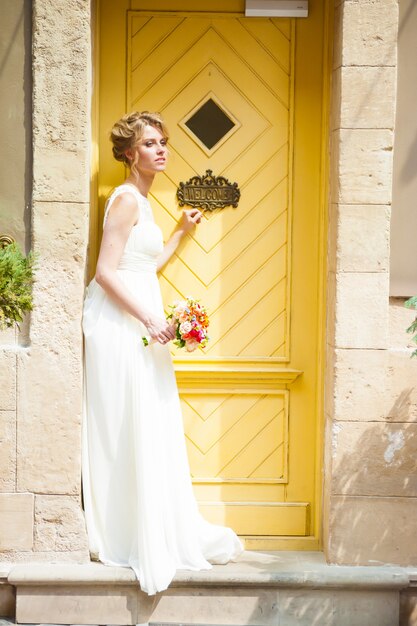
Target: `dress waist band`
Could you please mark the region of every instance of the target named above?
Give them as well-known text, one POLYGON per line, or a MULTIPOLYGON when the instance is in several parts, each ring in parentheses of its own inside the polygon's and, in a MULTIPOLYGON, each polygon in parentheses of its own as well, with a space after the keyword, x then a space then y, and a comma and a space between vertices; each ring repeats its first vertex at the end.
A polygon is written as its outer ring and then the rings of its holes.
POLYGON ((134 253, 124 253, 119 263, 118 270, 125 270, 137 272, 156 273, 157 265, 156 258, 144 254, 134 253))

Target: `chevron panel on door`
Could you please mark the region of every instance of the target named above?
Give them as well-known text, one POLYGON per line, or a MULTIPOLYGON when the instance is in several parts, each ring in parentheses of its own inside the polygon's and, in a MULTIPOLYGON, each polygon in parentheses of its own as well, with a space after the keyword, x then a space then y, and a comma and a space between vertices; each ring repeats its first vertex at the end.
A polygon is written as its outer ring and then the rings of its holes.
POLYGON ((128 80, 128 110, 159 110, 167 121, 170 132, 170 162, 166 172, 155 183, 152 200, 157 219, 167 238, 180 214, 174 195, 179 182, 210 169, 238 184, 241 191, 239 206, 206 213, 199 227, 178 250, 175 258, 161 273, 161 286, 166 304, 191 293, 208 307, 211 319, 210 342, 204 353, 211 358, 237 357, 259 357, 289 361, 289 289, 291 165, 291 62, 292 46, 288 21, 266 20, 246 20, 239 17, 193 17, 178 15, 153 16, 132 11, 129 21, 128 80), (210 95, 236 122, 233 132, 208 152, 183 123, 210 95))
POLYGON ((219 394, 207 396, 203 394, 182 394, 182 408, 188 453, 194 481, 214 482, 225 479, 248 483, 254 482, 283 483, 287 481, 287 449, 288 413, 287 392, 283 391, 280 395, 259 395, 219 394))

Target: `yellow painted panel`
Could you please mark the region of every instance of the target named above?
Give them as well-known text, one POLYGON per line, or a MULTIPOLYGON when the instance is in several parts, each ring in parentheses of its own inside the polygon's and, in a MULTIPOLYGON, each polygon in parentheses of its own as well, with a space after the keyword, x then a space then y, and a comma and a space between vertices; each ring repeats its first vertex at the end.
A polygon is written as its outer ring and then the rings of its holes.
POLYGON ((244 544, 246 550, 281 551, 318 551, 321 547, 320 540, 314 535, 298 536, 300 537, 283 536, 279 537, 275 536, 262 536, 258 537, 254 536, 244 536, 242 537, 244 544))
MULTIPOLYGON (((273 230, 275 238, 273 245, 268 248, 269 256, 285 244, 287 239, 287 216, 285 212, 274 220, 274 212, 270 210, 270 206, 266 203, 258 207, 258 210, 251 212, 247 219, 237 224, 235 228, 226 235, 221 250, 213 250, 207 253, 200 246, 191 244, 183 247, 181 258, 184 264, 197 274, 202 283, 207 287, 222 274, 225 269, 248 247, 259 237, 264 240, 264 245, 268 245, 268 235, 267 230, 273 230)), ((202 229, 206 226, 203 222, 202 229)))
MULTIPOLYGON (((136 100, 153 86, 158 78, 165 82, 165 78, 176 59, 180 62, 186 51, 194 44, 199 41, 204 32, 208 26, 204 21, 200 20, 190 29, 186 21, 182 20, 178 27, 174 27, 170 34, 162 40, 160 46, 156 47, 151 54, 147 55, 140 64, 131 69, 131 98, 130 105, 134 107, 136 100)), ((142 39, 146 42, 146 32, 143 38, 137 38, 137 46, 144 45, 144 47, 152 47, 153 39, 148 43, 143 44, 142 39)), ((155 18, 152 18, 149 23, 152 24, 155 18)), ((169 94, 173 93, 171 88, 169 94)), ((156 23, 155 28, 158 27, 156 23)))
MULTIPOLYGON (((193 170, 198 171, 207 163, 207 157, 211 164, 217 170, 222 170, 233 162, 234 155, 239 154, 254 142, 262 132, 269 130, 268 120, 243 96, 232 81, 227 77, 212 63, 208 63, 196 76, 192 78, 182 92, 162 109, 170 127, 170 148, 185 159, 193 170), (184 125, 186 120, 191 117, 193 109, 206 99, 210 93, 214 93, 218 103, 226 113, 230 112, 240 125, 231 136, 221 145, 221 149, 215 146, 208 157, 207 152, 202 149, 198 140, 184 125), (171 120, 180 120, 179 124, 172 123, 171 120), (245 124, 245 132, 241 132, 245 124)), ((285 125, 278 128, 274 134, 276 147, 282 146, 286 142, 285 125)), ((287 112, 281 106, 280 113, 283 120, 287 112)))
MULTIPOLYGON (((134 36, 139 32, 139 30, 143 28, 145 24, 146 24, 151 20, 151 16, 143 16, 140 14, 134 14, 130 22, 131 29, 130 36, 133 40, 134 36)), ((133 45, 132 43, 132 49, 133 47, 134 43, 133 45)))
MULTIPOLYGON (((130 106, 135 105, 140 100, 144 104, 153 101, 161 111, 176 97, 181 98, 181 91, 188 83, 194 77, 209 63, 214 63, 237 89, 240 93, 240 86, 245 85, 245 91, 248 102, 258 110, 265 117, 274 120, 274 116, 281 111, 283 107, 282 103, 269 89, 233 49, 226 44, 217 33, 211 29, 207 30, 207 20, 189 18, 187 31, 182 38, 178 36, 178 44, 179 50, 175 49, 174 58, 171 50, 171 64, 168 68, 170 58, 168 50, 164 51, 163 57, 158 52, 158 58, 154 61, 160 63, 155 71, 152 59, 154 55, 146 60, 146 66, 132 72, 131 93, 129 99, 130 106), (146 86, 147 92, 143 92, 146 86), (262 106, 258 105, 262 100, 262 106)), ((280 91, 284 100, 287 91, 287 87, 284 83, 280 91)), ((190 102, 186 100, 184 114, 191 109, 190 102)))
MULTIPOLYGON (((256 404, 257 400, 256 396, 223 396, 222 401, 217 408, 213 410, 205 420, 202 420, 198 412, 199 404, 195 399, 202 400, 197 396, 187 396, 187 403, 182 396, 182 407, 184 419, 184 424, 187 436, 200 451, 205 455, 222 438, 227 431, 239 421, 244 414, 256 404)), ((217 401, 220 396, 215 396, 217 401)))
MULTIPOLYGON (((250 65, 251 69, 288 109, 290 96, 289 87, 290 87, 288 74, 277 61, 257 39, 253 37, 251 33, 243 27, 241 20, 231 20, 227 23, 223 20, 218 20, 215 25, 216 31, 226 40, 236 53, 244 59, 250 59, 250 65)), ((287 40, 286 45, 286 51, 283 64, 288 63, 290 49, 287 40)))
MULTIPOLYGON (((190 268, 180 261, 167 267, 163 274, 170 283, 161 282, 166 302, 170 302, 174 299, 185 296, 172 286, 187 285, 188 291, 204 300, 212 319, 210 331, 213 348, 215 342, 248 310, 247 291, 260 299, 267 288, 276 280, 282 279, 286 272, 286 250, 284 246, 268 258, 271 250, 268 240, 276 243, 276 231, 271 227, 232 264, 227 267, 221 275, 219 280, 212 282, 207 289, 190 268), (224 318, 226 318, 229 325, 224 328, 224 318), (242 300, 247 302, 243 307, 238 302, 242 300), (242 265, 246 270, 249 276, 242 269, 242 265), (236 289, 239 284, 243 285, 236 289)), ((255 328, 255 338, 242 333, 240 340, 242 348, 237 348, 237 354, 267 354, 285 341, 286 325, 282 312, 285 307, 285 292, 282 290, 278 306, 272 299, 271 309, 272 323, 266 317, 261 318, 255 328), (278 321, 273 323, 277 315, 278 321)))
MULTIPOLYGON (((241 297, 236 299, 236 307, 234 307, 238 312, 236 317, 240 316, 232 327, 228 318, 223 317, 222 323, 213 324, 214 329, 210 331, 214 335, 214 339, 204 351, 211 356, 223 356, 233 354, 236 346, 239 346, 243 338, 247 341, 253 340, 257 337, 259 325, 262 325, 265 321, 269 322, 274 310, 281 309, 285 300, 285 281, 281 281, 260 298, 255 294, 259 299, 254 302, 248 301, 246 292, 242 289, 239 293, 241 297)), ((266 285, 264 290, 271 286, 266 285)))
POLYGON ((290 19, 280 18, 276 18, 270 20, 274 27, 288 39, 292 38, 291 37, 291 30, 293 26, 294 22, 294 20, 290 19))
MULTIPOLYGON (((275 280, 280 282, 286 273, 286 251, 282 244, 285 240, 281 224, 285 226, 285 214, 272 224, 247 248, 241 253, 238 259, 225 267, 224 271, 205 289, 203 277, 207 280, 207 276, 201 276, 205 267, 196 260, 186 263, 182 260, 168 265, 162 274, 170 283, 162 283, 166 301, 170 302, 175 297, 183 296, 188 291, 203 299, 212 317, 211 335, 213 340, 212 347, 219 337, 227 330, 250 308, 252 297, 249 301, 246 294, 249 290, 259 301, 275 280), (273 251, 281 242, 281 247, 277 252, 273 251), (178 288, 185 286, 181 293, 178 288), (171 291, 175 284, 175 292, 171 291)), ((281 285, 279 301, 271 300, 271 314, 273 320, 285 307, 285 285, 281 285)), ((265 315, 257 324, 258 335, 270 321, 265 315)), ((248 345, 247 335, 241 334, 242 348, 248 345)), ((216 272, 212 269, 212 275, 216 272)))
MULTIPOLYGON (((277 133, 273 133, 271 129, 259 136, 256 142, 245 151, 238 155, 235 160, 228 168, 228 172, 231 180, 242 180, 242 188, 245 189, 245 198, 248 187, 253 195, 253 189, 257 189, 257 193, 264 195, 264 190, 272 189, 270 182, 278 183, 279 187, 288 182, 287 174, 289 154, 288 153, 288 142, 279 148, 276 137, 277 133), (274 177, 271 179, 264 170, 271 171, 272 168, 271 161, 276 158, 280 161, 273 169, 274 177), (242 178, 243 171, 245 178, 242 178), (279 173, 283 174, 278 178, 279 173)), ((288 201, 288 195, 286 195, 286 204, 288 201)))
MULTIPOLYGON (((288 158, 288 151, 286 146, 275 153, 269 154, 268 159, 262 151, 262 158, 268 160, 255 172, 248 171, 249 180, 242 185, 239 210, 219 211, 205 215, 202 227, 194 233, 193 239, 204 250, 208 252, 221 242, 223 238, 255 208, 259 206, 261 210, 265 211, 264 201, 273 203, 275 216, 279 216, 285 209, 288 203, 288 178, 286 174, 288 158), (281 171, 281 176, 276 178, 281 171)), ((178 206, 172 202, 176 192, 176 187, 167 175, 162 175, 155 182, 151 198, 155 199, 154 207, 158 216, 168 213, 173 219, 177 220, 180 212, 178 206)), ((187 170, 180 179, 186 179, 195 173, 187 170)), ((238 182, 244 179, 238 177, 238 182)), ((235 181, 235 176, 230 178, 235 181)), ((184 251, 188 246, 184 246, 184 251)))
MULTIPOLYGON (((268 478, 276 472, 278 467, 284 467, 285 461, 285 456, 287 452, 287 448, 282 444, 277 445, 272 436, 268 442, 266 442, 265 449, 271 448, 272 450, 270 454, 254 470, 249 477, 252 478, 268 478)), ((284 473, 282 471, 282 477, 284 477, 284 473)))
MULTIPOLYGON (((208 252, 221 242, 234 227, 244 222, 247 215, 255 208, 259 212, 266 213, 268 209, 265 203, 273 204, 272 216, 268 216, 269 221, 279 216, 287 207, 288 180, 286 173, 287 154, 286 150, 281 150, 269 158, 268 162, 241 189, 241 200, 237 211, 232 209, 219 211, 207 221, 203 222, 200 230, 193 235, 194 239, 204 250, 208 252), (276 176, 279 172, 283 172, 278 181, 276 176)), ((224 245, 217 252, 232 254, 223 249, 224 245)))
MULTIPOLYGON (((220 338, 220 332, 217 332, 222 328, 228 330, 234 325, 251 306, 255 306, 271 289, 276 284, 280 283, 285 277, 285 255, 279 252, 272 255, 259 269, 255 266, 255 273, 246 281, 240 286, 236 290, 233 294, 223 305, 219 302, 219 307, 211 314, 211 329, 212 337, 215 341, 220 338), (248 305, 248 292, 252 295, 248 305)), ((285 299, 283 298, 276 301, 274 306, 271 310, 272 315, 280 314, 285 307, 285 299)), ((258 329, 261 330, 264 324, 268 323, 267 318, 259 319, 258 325, 258 329)))
POLYGON ((246 481, 241 482, 219 480, 207 483, 194 479, 193 483, 193 487, 196 497, 199 502, 212 502, 216 501, 239 502, 243 501, 264 503, 265 502, 281 502, 285 501, 285 484, 281 483, 271 483, 255 482, 249 483, 246 481))
POLYGON ((250 356, 254 354, 266 354, 269 356, 282 356, 286 354, 285 338, 287 321, 285 313, 281 313, 247 342, 247 344, 239 351, 239 355, 244 356, 250 356))
MULTIPOLYGON (((249 480, 251 475, 278 446, 287 447, 287 407, 285 391, 282 396, 231 395, 218 405, 205 421, 200 418, 197 411, 198 403, 193 407, 193 396, 186 396, 188 401, 182 400, 188 451, 193 478, 203 479, 220 478, 238 480, 249 480)), ((285 481, 286 464, 273 467, 273 473, 262 478, 272 481, 285 481)), ((219 402, 221 396, 216 396, 216 401, 219 402)), ((287 456, 282 456, 284 462, 287 456)))
POLYGON ((136 69, 140 62, 148 58, 148 57, 163 40, 181 24, 183 18, 174 16, 164 17, 159 17, 157 21, 150 16, 142 17, 134 14, 131 21, 131 67, 136 69))
MULTIPOLYGON (((230 398, 224 394, 212 395, 210 397, 204 396, 206 395, 201 396, 193 394, 192 395, 182 394, 182 402, 187 404, 193 412, 194 411, 204 422, 226 403, 230 398)), ((255 398, 252 402, 256 402, 255 398)))
POLYGON ((246 503, 223 503, 219 504, 199 503, 199 509, 206 518, 213 523, 231 526, 241 535, 306 535, 308 527, 308 503, 271 505, 267 504, 250 505, 246 503))
MULTIPOLYGON (((164 14, 164 12, 188 12, 194 16, 196 11, 215 12, 216 14, 227 13, 232 13, 243 14, 245 10, 244 0, 204 0, 204 4, 196 4, 195 0, 181 0, 173 2, 173 0, 158 0, 157 4, 155 0, 130 0, 131 8, 144 11, 153 11, 157 10, 164 14)), ((287 24, 290 20, 284 20, 287 24)))
MULTIPOLYGON (((285 35, 277 26, 278 20, 249 20, 244 18, 239 21, 242 27, 252 34, 252 35, 262 47, 264 47, 268 54, 272 55, 278 64, 280 64, 288 74, 290 70, 290 50, 288 44, 289 34, 285 35)), ((278 24, 283 25, 280 19, 278 24)))
MULTIPOLYGON (((286 415, 284 410, 273 416, 271 420, 263 427, 257 424, 255 435, 245 445, 232 460, 227 463, 221 470, 220 477, 232 479, 236 477, 241 477, 254 478, 253 475, 257 470, 273 452, 286 444, 284 437, 286 428, 286 415)), ((282 462, 270 465, 271 472, 261 478, 280 480, 285 480, 285 469, 283 465, 284 455, 278 455, 277 460, 282 462)), ((259 474, 255 477, 259 478, 259 474)), ((266 417, 264 412, 263 417, 266 417)))

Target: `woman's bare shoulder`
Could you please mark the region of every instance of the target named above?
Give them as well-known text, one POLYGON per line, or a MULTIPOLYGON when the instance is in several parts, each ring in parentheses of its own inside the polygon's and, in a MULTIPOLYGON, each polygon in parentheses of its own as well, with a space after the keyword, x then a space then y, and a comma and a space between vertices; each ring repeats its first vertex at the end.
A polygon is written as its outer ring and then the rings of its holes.
POLYGON ((113 225, 124 224, 132 224, 136 223, 138 216, 138 203, 134 193, 126 189, 127 190, 120 191, 115 198, 111 201, 106 212, 106 223, 110 220, 113 225))

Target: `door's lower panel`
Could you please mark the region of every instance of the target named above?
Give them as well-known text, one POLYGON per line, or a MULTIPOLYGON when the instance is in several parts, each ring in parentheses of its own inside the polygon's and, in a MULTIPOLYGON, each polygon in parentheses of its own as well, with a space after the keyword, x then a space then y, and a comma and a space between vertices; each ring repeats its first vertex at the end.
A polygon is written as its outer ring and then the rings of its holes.
POLYGON ((290 536, 306 536, 309 531, 309 503, 260 503, 252 504, 243 502, 223 503, 206 503, 198 503, 202 514, 209 522, 232 527, 240 535, 262 535, 275 536, 279 535, 290 536))

